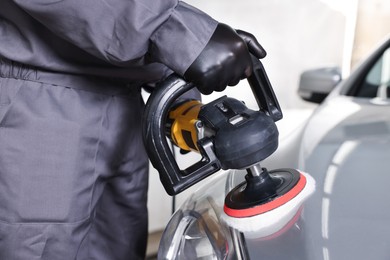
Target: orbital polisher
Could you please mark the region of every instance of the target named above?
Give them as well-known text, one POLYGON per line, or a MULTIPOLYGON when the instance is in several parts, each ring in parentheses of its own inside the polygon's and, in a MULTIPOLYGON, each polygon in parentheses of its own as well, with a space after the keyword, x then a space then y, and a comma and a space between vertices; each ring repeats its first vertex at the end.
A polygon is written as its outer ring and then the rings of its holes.
POLYGON ((302 173, 294 169, 278 169, 269 171, 265 168, 261 167, 260 163, 274 152, 278 146, 278 130, 275 122, 282 118, 282 112, 262 64, 258 59, 252 57, 253 69, 252 75, 247 79, 259 107, 258 111, 249 109, 243 102, 230 97, 224 96, 204 105, 199 100, 179 100, 181 95, 195 87, 195 85, 174 74, 170 76, 157 87, 148 99, 143 120, 143 138, 150 160, 159 173, 161 182, 168 194, 173 195, 177 194, 221 169, 245 169, 245 181, 234 188, 228 193, 225 199, 223 219, 231 226, 242 231, 255 230, 262 226, 266 227, 286 216, 290 218, 299 209, 301 204, 314 190, 314 180, 307 174, 302 173), (182 150, 199 152, 202 159, 185 169, 180 169, 175 159, 168 141, 167 137, 182 150), (247 220, 261 217, 260 223, 249 225, 247 220), (270 216, 265 221, 264 215, 270 216))

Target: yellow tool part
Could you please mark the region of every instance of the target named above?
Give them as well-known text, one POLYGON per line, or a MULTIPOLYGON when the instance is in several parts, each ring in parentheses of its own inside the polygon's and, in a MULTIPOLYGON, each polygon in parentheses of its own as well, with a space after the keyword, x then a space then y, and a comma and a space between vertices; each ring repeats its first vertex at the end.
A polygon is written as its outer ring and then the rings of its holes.
POLYGON ((176 145, 182 149, 188 151, 192 150, 194 151, 198 151, 197 143, 198 137, 195 125, 198 119, 199 112, 202 105, 201 101, 195 100, 192 100, 185 102, 169 112, 169 117, 173 122, 171 128, 171 138, 176 145))

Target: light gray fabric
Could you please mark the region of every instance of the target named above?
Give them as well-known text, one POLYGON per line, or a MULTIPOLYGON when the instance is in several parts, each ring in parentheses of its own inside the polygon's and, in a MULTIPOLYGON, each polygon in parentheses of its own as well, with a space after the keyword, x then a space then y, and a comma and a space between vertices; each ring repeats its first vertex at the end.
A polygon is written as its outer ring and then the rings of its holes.
POLYGON ((87 82, 76 77, 45 73, 2 60, 0 64, 0 158, 0 259, 9 260, 74 260, 96 259, 102 260, 129 259, 142 259, 145 253, 147 224, 147 210, 146 205, 147 195, 148 161, 142 142, 140 123, 142 114, 143 104, 139 90, 103 81, 95 84, 92 92, 90 85, 84 85, 87 82), (63 85, 63 81, 72 82, 75 87, 63 85), (106 92, 110 84, 110 93, 106 92))
POLYGON ((187 4, 173 0, 68 0, 64 1, 50 0, 2 0, 0 7, 0 56, 11 60, 45 69, 63 72, 121 78, 134 82, 148 82, 157 81, 169 73, 169 68, 182 75, 200 53, 210 38, 218 23, 206 14, 187 4))

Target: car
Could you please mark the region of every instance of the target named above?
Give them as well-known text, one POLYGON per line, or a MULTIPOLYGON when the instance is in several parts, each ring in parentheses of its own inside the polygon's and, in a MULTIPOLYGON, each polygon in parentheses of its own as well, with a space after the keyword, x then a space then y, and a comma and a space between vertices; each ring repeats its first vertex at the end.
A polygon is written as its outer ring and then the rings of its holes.
POLYGON ((288 136, 280 139, 278 150, 261 164, 271 169, 286 167, 299 169, 310 174, 316 181, 316 190, 290 222, 265 235, 254 235, 250 232, 241 232, 231 227, 221 219, 225 196, 234 187, 243 181, 245 174, 239 170, 223 171, 213 175, 202 187, 192 194, 173 215, 165 229, 160 243, 158 259, 297 259, 301 260, 332 259, 390 259, 390 201, 389 197, 390 181, 390 38, 388 38, 352 72, 348 78, 341 80, 340 70, 336 68, 325 68, 302 72, 298 94, 305 100, 319 104, 304 124, 288 136))

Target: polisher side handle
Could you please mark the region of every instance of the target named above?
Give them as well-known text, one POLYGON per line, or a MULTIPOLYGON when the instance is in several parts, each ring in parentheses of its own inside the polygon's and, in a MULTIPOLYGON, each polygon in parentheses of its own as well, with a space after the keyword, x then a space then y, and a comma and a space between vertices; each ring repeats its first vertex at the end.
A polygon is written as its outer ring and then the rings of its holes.
POLYGON ((180 170, 166 138, 165 128, 167 116, 172 105, 182 94, 195 87, 192 83, 189 83, 177 75, 174 74, 170 76, 154 90, 148 100, 143 117, 143 140, 151 162, 158 171, 160 176, 160 179, 166 191, 169 195, 173 195, 177 194, 210 175, 221 169, 220 163, 214 154, 211 140, 205 139, 200 141, 199 146, 202 159, 193 165, 184 170, 180 170))
POLYGON ((275 95, 272 87, 261 61, 252 55, 253 72, 251 76, 247 79, 251 87, 253 93, 255 97, 260 110, 264 112, 272 118, 275 122, 283 118, 282 112, 277 99, 275 95))

